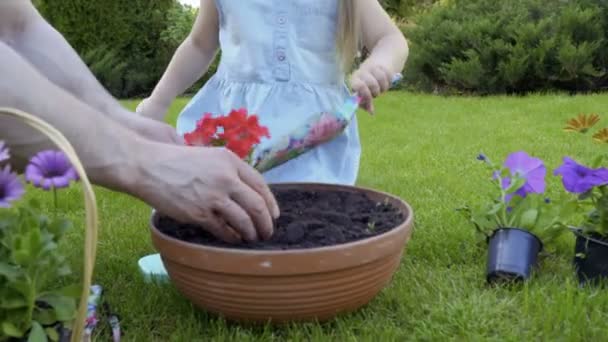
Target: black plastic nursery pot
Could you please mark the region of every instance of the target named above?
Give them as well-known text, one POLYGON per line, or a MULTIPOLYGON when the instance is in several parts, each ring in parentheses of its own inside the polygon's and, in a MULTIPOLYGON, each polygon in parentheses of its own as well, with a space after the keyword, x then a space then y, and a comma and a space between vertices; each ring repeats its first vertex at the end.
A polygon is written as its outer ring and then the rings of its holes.
POLYGON ((495 230, 488 240, 489 244, 487 266, 487 279, 488 283, 511 281, 521 281, 529 278, 533 267, 536 265, 538 255, 543 247, 541 240, 536 236, 528 231, 517 228, 500 228, 495 230))
POLYGON ((592 284, 598 284, 600 281, 608 279, 608 239, 597 235, 586 235, 580 230, 572 230, 576 236, 574 264, 578 279, 581 284, 591 283, 592 284))

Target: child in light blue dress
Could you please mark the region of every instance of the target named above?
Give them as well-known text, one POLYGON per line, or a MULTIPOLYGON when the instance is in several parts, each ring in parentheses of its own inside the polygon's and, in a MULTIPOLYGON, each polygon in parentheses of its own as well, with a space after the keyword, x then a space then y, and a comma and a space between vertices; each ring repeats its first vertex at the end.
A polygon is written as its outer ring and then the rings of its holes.
MULTIPOLYGON (((408 54, 407 44, 402 34, 376 0, 201 0, 198 17, 190 35, 179 47, 165 73, 151 96, 139 105, 137 111, 143 115, 162 120, 173 100, 201 77, 215 57, 217 50, 221 49, 221 58, 218 70, 181 112, 177 121, 177 133, 183 134, 194 130, 196 123, 204 114, 223 115, 234 109, 245 108, 251 113, 259 115, 260 123, 269 128, 271 138, 263 142, 259 148, 266 147, 298 127, 312 115, 322 112, 335 112, 350 94, 345 81, 355 56, 361 47, 367 48, 370 56, 350 75, 350 86, 362 99, 362 107, 373 114, 373 98, 389 89, 393 76, 401 71, 408 54)), ((356 118, 337 138, 262 174, 268 182, 314 182, 353 185, 356 181, 360 162, 361 148, 356 118)), ((145 277, 166 278, 167 274, 158 253, 141 258, 138 264, 145 277)))
MULTIPOLYGON (((271 138, 263 141, 259 148, 265 147, 292 131, 314 114, 336 111, 350 94, 346 82, 347 73, 359 48, 364 45, 371 54, 352 75, 350 80, 351 88, 363 98, 364 108, 373 111, 372 98, 387 90, 393 75, 401 71, 408 53, 406 40, 376 0, 201 0, 198 18, 190 35, 177 51, 165 74, 150 97, 140 104, 138 112, 161 120, 173 99, 190 86, 206 71, 218 48, 222 51, 217 71, 181 112, 177 120, 178 134, 184 134, 194 130, 197 121, 206 113, 222 115, 239 108, 246 108, 250 114, 258 114, 261 124, 269 128, 271 138)), ((357 121, 354 119, 344 132, 335 139, 265 173, 264 177, 269 183, 290 182, 315 182, 354 185, 357 179, 361 150, 357 121)))

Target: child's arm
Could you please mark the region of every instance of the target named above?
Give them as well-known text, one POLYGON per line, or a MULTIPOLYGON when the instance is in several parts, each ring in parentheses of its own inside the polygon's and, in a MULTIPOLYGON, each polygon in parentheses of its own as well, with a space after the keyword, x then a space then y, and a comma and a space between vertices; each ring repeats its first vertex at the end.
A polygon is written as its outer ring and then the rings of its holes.
POLYGON ((190 34, 178 48, 164 74, 149 98, 143 101, 138 110, 141 114, 155 119, 162 120, 173 100, 196 82, 207 70, 216 55, 219 44, 219 38, 218 15, 214 0, 200 0, 200 9, 190 34))
POLYGON ((362 107, 373 114, 374 110, 372 99, 390 88, 392 79, 395 74, 401 72, 405 64, 409 51, 407 42, 404 36, 377 0, 358 0, 358 18, 361 23, 362 42, 370 52, 369 56, 353 74, 351 78, 351 86, 362 98, 362 107))

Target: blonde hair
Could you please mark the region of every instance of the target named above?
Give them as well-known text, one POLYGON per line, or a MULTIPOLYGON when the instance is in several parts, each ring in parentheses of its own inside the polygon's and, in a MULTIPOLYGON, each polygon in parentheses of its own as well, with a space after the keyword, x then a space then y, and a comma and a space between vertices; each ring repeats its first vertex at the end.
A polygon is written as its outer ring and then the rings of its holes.
POLYGON ((360 47, 360 24, 358 14, 358 10, 356 4, 356 0, 339 0, 337 35, 336 33, 336 42, 338 55, 340 63, 345 72, 348 72, 352 66, 360 47))

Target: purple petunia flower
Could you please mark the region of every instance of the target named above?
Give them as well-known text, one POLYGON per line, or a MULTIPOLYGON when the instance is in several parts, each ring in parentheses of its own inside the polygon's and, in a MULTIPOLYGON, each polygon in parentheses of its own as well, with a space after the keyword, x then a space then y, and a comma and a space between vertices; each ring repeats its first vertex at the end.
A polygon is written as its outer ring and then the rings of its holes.
POLYGON ((568 192, 575 193, 583 193, 588 191, 597 186, 608 184, 608 169, 604 168, 592 169, 577 163, 577 162, 568 157, 564 157, 562 165, 554 171, 554 175, 561 175, 564 187, 568 192))
POLYGON ((17 200, 23 195, 25 191, 23 185, 20 180, 16 173, 11 172, 10 168, 7 164, 4 169, 0 170, 0 207, 6 208, 10 207, 10 202, 17 200))
MULTIPOLYGON (((528 193, 544 193, 546 185, 545 182, 546 168, 541 159, 532 157, 520 150, 509 155, 505 161, 504 165, 510 172, 513 177, 517 175, 526 179, 525 184, 515 192, 507 195, 506 199, 507 203, 511 199, 513 195, 518 195, 525 198, 528 193)), ((502 179, 501 184, 504 189, 508 188, 511 183, 511 179, 507 177, 502 179)))
POLYGON ((0 141, 0 163, 5 161, 9 159, 10 157, 9 151, 4 141, 0 141))
POLYGON ((49 190, 52 188, 63 188, 69 186, 71 180, 78 180, 78 175, 65 155, 60 151, 47 150, 39 153, 34 156, 26 168, 25 175, 27 181, 32 183, 34 186, 49 190))

